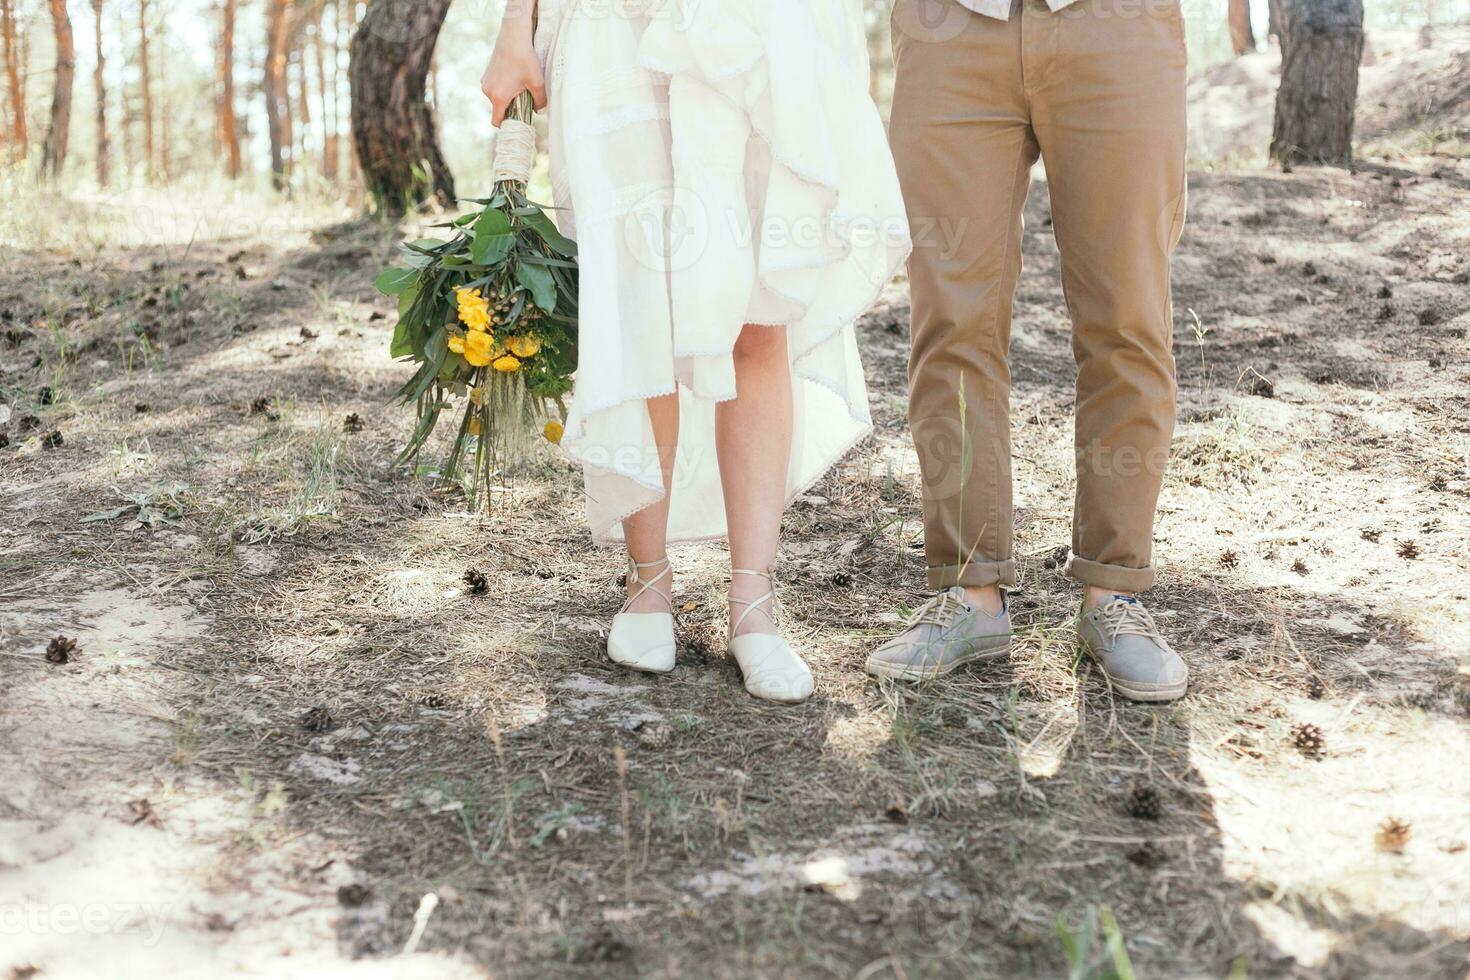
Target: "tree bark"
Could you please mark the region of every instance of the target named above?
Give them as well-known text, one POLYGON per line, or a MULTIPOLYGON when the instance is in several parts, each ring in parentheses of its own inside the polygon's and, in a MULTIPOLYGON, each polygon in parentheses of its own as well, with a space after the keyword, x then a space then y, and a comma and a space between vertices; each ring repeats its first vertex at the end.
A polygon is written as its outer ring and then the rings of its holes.
POLYGON ((293 139, 292 172, 299 164, 306 173, 306 165, 309 159, 308 145, 312 123, 312 113, 308 82, 307 53, 305 44, 292 44, 297 49, 298 57, 294 60, 295 92, 295 99, 292 105, 292 125, 293 139))
POLYGON ((350 76, 353 137, 369 193, 381 212, 399 216, 409 208, 433 197, 447 207, 455 198, 452 176, 438 147, 436 121, 426 97, 426 78, 450 0, 370 0, 366 13, 351 42, 350 76))
POLYGON ((168 78, 170 65, 167 46, 167 8, 165 10, 160 32, 160 46, 163 54, 157 67, 157 82, 159 109, 159 136, 157 150, 161 179, 164 184, 172 183, 174 176, 174 146, 173 137, 175 118, 173 112, 168 78))
POLYGON ((1284 163, 1347 163, 1351 157, 1360 64, 1364 46, 1363 0, 1280 0, 1283 32, 1283 62, 1272 143, 1272 156, 1284 163))
POLYGON ((219 120, 220 137, 226 160, 226 171, 231 180, 242 177, 243 166, 235 104, 234 72, 235 68, 234 38, 237 0, 223 0, 219 60, 220 85, 219 120))
POLYGON ((147 0, 139 0, 139 63, 143 124, 143 144, 141 151, 147 177, 151 181, 156 178, 156 147, 154 129, 154 113, 151 78, 151 62, 149 48, 149 30, 147 16, 148 7, 147 0))
POLYGON ((292 0, 269 0, 266 54, 262 88, 265 99, 270 146, 272 182, 276 190, 284 190, 287 184, 287 155, 290 142, 287 82, 287 22, 292 0))
POLYGON ((351 138, 350 44, 358 26, 359 0, 341 0, 341 7, 339 13, 342 19, 342 25, 338 30, 336 39, 338 58, 344 53, 348 54, 348 72, 349 96, 346 114, 349 132, 344 134, 343 144, 346 148, 346 162, 348 166, 348 179, 354 187, 361 186, 362 171, 358 157, 355 139, 351 138))
POLYGON ((75 75, 75 47, 73 30, 65 0, 49 0, 49 8, 54 30, 56 51, 56 66, 49 128, 43 145, 42 174, 53 179, 60 176, 68 150, 73 90, 75 75))
POLYGON ((1228 20, 1233 50, 1236 57, 1255 52, 1257 46, 1251 19, 1250 0, 1229 0, 1228 20))
POLYGON ((328 97, 328 81, 325 66, 325 14, 326 4, 316 7, 312 45, 319 107, 318 116, 322 135, 321 158, 321 171, 323 178, 330 181, 335 179, 334 167, 335 153, 335 124, 330 115, 328 97))
POLYGON ((0 0, 0 45, 3 49, 11 116, 10 134, 14 145, 14 159, 22 161, 27 158, 29 151, 29 138, 22 76, 21 57, 17 42, 17 31, 14 4, 14 0, 0 0))
POLYGON ((107 97, 105 78, 104 30, 103 26, 104 0, 90 0, 94 16, 94 63, 95 133, 96 179, 100 188, 110 184, 110 143, 107 125, 106 107, 107 97))

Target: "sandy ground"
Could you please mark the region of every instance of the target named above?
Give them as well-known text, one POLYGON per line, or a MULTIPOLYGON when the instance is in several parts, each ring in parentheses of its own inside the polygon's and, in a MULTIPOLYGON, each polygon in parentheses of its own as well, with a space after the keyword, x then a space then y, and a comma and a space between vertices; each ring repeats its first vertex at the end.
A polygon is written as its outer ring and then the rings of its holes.
MULTIPOLYGON (((797 710, 753 704, 720 647, 724 554, 713 546, 680 551, 681 667, 667 679, 617 673, 600 653, 604 626, 618 605, 619 556, 587 547, 573 471, 552 457, 503 488, 489 519, 387 467, 410 421, 385 401, 403 374, 385 355, 391 309, 365 285, 397 235, 322 208, 223 201, 201 210, 181 195, 11 205, 7 236, 27 243, 0 266, 0 403, 8 408, 0 469, 0 967, 17 977, 309 975, 1105 976, 1107 935, 1120 939, 1142 976, 1465 977, 1470 962, 1470 419, 1470 178, 1454 108, 1421 95, 1452 88, 1467 49, 1384 45, 1365 87, 1366 160, 1353 171, 1238 169, 1264 118, 1244 94, 1261 64, 1228 66, 1247 77, 1229 114, 1244 127, 1191 179, 1192 219, 1175 266, 1181 419, 1157 534, 1163 578, 1150 600, 1195 673, 1189 698, 1160 708, 1115 700, 1074 650, 1074 592, 1057 569, 1070 530, 1072 366, 1043 184, 1032 192, 1015 346, 1020 635, 1011 661, 920 690, 874 684, 860 673, 863 654, 922 599, 917 483, 903 419, 907 292, 898 282, 860 326, 879 432, 790 512, 781 577, 791 636, 817 672, 817 697, 797 710), (1070 965, 1062 934, 1092 937, 1080 965, 1070 965), (460 578, 472 566, 489 578, 486 595, 468 596, 460 578), (56 636, 78 641, 65 665, 45 659, 56 636)), ((1225 113, 1220 94, 1195 96, 1198 112, 1225 113)))

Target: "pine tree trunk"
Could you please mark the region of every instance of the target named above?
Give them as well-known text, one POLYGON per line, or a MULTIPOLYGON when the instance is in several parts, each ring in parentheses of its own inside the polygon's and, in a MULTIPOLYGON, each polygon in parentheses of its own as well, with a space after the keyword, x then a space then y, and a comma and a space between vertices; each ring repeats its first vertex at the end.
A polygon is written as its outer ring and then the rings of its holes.
POLYGON ((303 44, 299 50, 299 56, 294 63, 295 87, 296 96, 292 110, 294 146, 292 161, 293 174, 298 165, 302 167, 304 173, 308 158, 308 145, 312 121, 311 101, 309 93, 306 49, 303 44))
MULTIPOLYGON (((348 54, 349 94, 347 112, 347 124, 351 127, 350 50, 351 39, 355 36, 358 23, 359 0, 341 0, 341 15, 343 19, 343 27, 339 30, 337 40, 339 58, 344 52, 348 54)), ((348 178, 353 187, 360 187, 362 183, 362 172, 355 141, 349 132, 344 135, 344 144, 347 150, 348 178)))
POLYGON ((3 49, 11 116, 10 134, 14 147, 14 160, 24 161, 29 153, 29 140, 23 83, 22 58, 18 47, 14 0, 0 0, 0 45, 3 49))
POLYGON ((174 115, 172 111, 168 74, 170 64, 167 47, 166 10, 161 32, 160 45, 163 55, 159 60, 157 86, 159 93, 159 136, 157 149, 159 162, 159 170, 164 184, 171 183, 174 177, 173 138, 174 115))
POLYGON ((329 113, 327 79, 325 67, 325 41, 324 37, 325 15, 325 3, 316 9, 312 44, 318 100, 318 117, 322 136, 321 153, 321 172, 324 179, 333 180, 332 163, 335 153, 334 126, 329 113))
POLYGON ((1236 58, 1256 51, 1257 46, 1251 19, 1250 0, 1229 0, 1228 20, 1233 50, 1236 58))
POLYGON ((1280 0, 1283 36, 1282 78, 1277 102, 1271 155, 1283 162, 1346 163, 1351 157, 1360 64, 1363 51, 1363 0, 1280 0))
POLYGON ((436 120, 426 97, 426 81, 438 36, 449 6, 449 0, 418 0, 410 4, 397 0, 370 0, 366 13, 351 42, 350 78, 353 138, 369 192, 380 211, 393 216, 432 197, 447 207, 454 201, 454 182, 437 143, 436 120))
POLYGON ((270 146, 272 182, 276 190, 284 190, 287 184, 287 156, 290 140, 287 83, 287 49, 286 40, 288 13, 293 0, 270 0, 267 29, 266 57, 262 88, 265 97, 270 146))
POLYGON ((156 161, 153 105, 149 45, 149 31, 147 17, 147 0, 139 0, 139 65, 144 137, 141 152, 147 177, 151 181, 156 178, 156 161))
POLYGON ((75 48, 73 31, 65 0, 49 0, 49 8, 54 30, 56 51, 56 66, 49 128, 43 145, 42 174, 54 179, 60 176, 68 150, 73 90, 75 75, 75 48))
POLYGON ((104 0, 90 0, 94 16, 94 72, 96 177, 99 187, 107 187, 110 182, 110 142, 108 133, 106 111, 107 96, 105 80, 105 58, 103 41, 104 33, 103 24, 104 0))
POLYGON ((226 172, 231 179, 238 179, 242 176, 243 168, 235 102, 234 77, 235 68, 234 39, 237 0, 222 0, 222 24, 220 40, 220 87, 219 120, 220 136, 226 159, 226 172))

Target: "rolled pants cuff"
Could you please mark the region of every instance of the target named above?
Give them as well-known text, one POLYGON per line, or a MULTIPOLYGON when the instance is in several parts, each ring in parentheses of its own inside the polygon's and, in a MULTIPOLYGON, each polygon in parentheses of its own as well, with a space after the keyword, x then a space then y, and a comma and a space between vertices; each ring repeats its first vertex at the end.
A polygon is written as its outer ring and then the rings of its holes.
POLYGON ((1013 559, 999 562, 973 561, 962 565, 928 567, 928 584, 931 589, 940 590, 956 586, 972 587, 1000 586, 1009 588, 1015 586, 1017 581, 1016 564, 1013 559))
POLYGON ((1100 563, 1081 558, 1074 553, 1070 555, 1065 572, 1075 580, 1085 585, 1128 593, 1140 592, 1152 588, 1156 577, 1153 567, 1138 568, 1100 563))

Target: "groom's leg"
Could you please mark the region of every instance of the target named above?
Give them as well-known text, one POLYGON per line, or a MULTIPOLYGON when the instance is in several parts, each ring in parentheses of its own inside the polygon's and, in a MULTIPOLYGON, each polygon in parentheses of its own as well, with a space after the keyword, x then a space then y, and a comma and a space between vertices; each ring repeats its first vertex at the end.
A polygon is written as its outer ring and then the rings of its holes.
POLYGON ((1175 368, 1172 352, 1170 255, 1182 231, 1185 207, 1185 43, 1178 0, 1084 0, 1049 18, 1029 20, 1038 49, 1052 52, 1033 100, 1033 120, 1047 172, 1067 303, 1074 323, 1074 349, 1079 368, 1076 406, 1077 490, 1071 575, 1085 584, 1110 591, 1133 592, 1149 588, 1155 579, 1151 561, 1153 523, 1175 421, 1175 368))
POLYGON ((972 14, 951 0, 898 0, 894 21, 896 79, 890 130, 915 244, 910 270, 913 301, 910 376, 910 421, 922 472, 929 587, 1014 585, 1008 359, 1012 300, 1020 268, 1021 214, 1038 149, 1029 124, 1023 87, 1020 18, 1007 23, 972 14))

